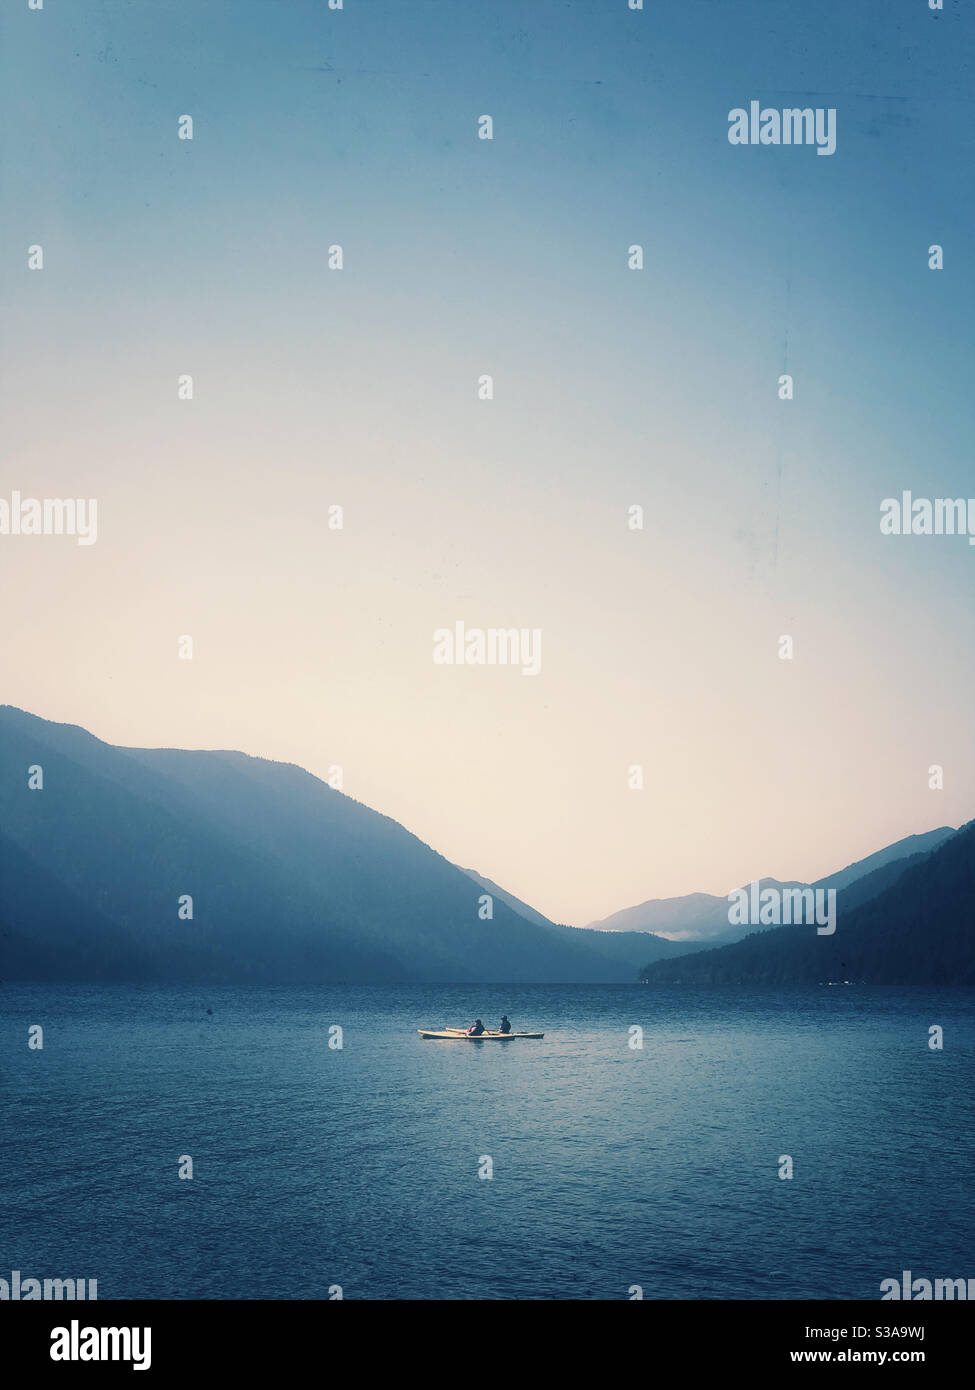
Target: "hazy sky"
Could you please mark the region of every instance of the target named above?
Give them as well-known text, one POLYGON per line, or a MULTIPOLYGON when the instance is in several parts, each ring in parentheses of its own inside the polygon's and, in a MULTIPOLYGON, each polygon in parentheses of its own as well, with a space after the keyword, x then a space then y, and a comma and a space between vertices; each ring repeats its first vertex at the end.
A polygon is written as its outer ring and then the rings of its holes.
POLYGON ((341 763, 347 791, 560 920, 581 924, 648 897, 727 889, 756 875, 815 878, 904 835, 975 816, 973 549, 963 537, 880 535, 880 501, 894 495, 973 498, 972 15, 954 0, 938 15, 922 0, 869 5, 801 0, 651 0, 641 14, 621 0, 388 0, 265 0, 49 0, 40 12, 5 4, 2 17, 2 497, 96 497, 98 543, 61 536, 0 536, 5 659, 0 699, 126 745, 234 748, 326 772, 341 763), (433 631, 457 623, 542 630, 542 671, 433 664, 433 631), (729 145, 728 112, 750 104, 836 108, 837 148, 729 145), (627 269, 627 247, 643 245, 645 269, 627 269), (194 400, 176 398, 182 373, 193 374, 194 400), (477 399, 480 375, 494 376, 494 400, 477 399), (794 376, 795 399, 778 399, 780 374, 794 376), (43 246, 44 270, 27 270, 29 246, 43 246), (644 530, 627 529, 631 504, 645 508, 644 530), (944 766, 944 791, 928 789, 930 765, 944 766), (945 269, 927 268, 933 243, 944 245, 945 269), (494 140, 476 138, 481 115, 493 116, 494 140), (193 141, 176 138, 181 115, 193 116, 193 141), (344 507, 344 530, 327 529, 332 504, 344 507), (644 790, 627 789, 632 764, 644 767, 644 790), (180 635, 193 636, 193 660, 178 660, 180 635), (344 269, 327 268, 331 244, 343 246, 344 269), (794 637, 794 659, 779 660, 781 635, 794 637))

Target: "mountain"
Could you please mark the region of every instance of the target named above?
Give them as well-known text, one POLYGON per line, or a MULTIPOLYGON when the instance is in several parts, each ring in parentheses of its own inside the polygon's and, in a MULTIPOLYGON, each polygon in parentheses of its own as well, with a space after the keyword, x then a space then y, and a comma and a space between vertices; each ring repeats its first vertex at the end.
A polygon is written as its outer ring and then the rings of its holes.
POLYGON ((300 768, 234 752, 115 748, 76 726, 54 723, 6 705, 0 708, 0 978, 147 979, 177 981, 331 982, 336 981, 629 982, 646 960, 670 956, 678 948, 645 934, 618 934, 620 939, 524 917, 499 897, 491 921, 479 920, 477 888, 467 876, 399 824, 344 795, 300 768), (28 789, 28 768, 43 769, 43 789, 28 789), (183 895, 192 896, 192 919, 178 915, 183 895))
MULTIPOLYGON (((711 945, 728 944, 754 932, 755 927, 730 927, 728 919, 729 898, 697 893, 678 898, 649 900, 589 925, 596 929, 606 931, 649 931, 675 942, 704 942, 711 945)), ((770 878, 760 880, 760 887, 790 888, 817 887, 844 890, 840 900, 846 912, 880 892, 898 877, 908 863, 934 850, 956 832, 950 827, 942 827, 926 833, 909 836, 810 885, 797 882, 783 882, 770 878)))
POLYGON ((908 836, 865 858, 816 882, 813 887, 832 887, 838 889, 845 888, 879 870, 915 856, 927 854, 937 848, 956 832, 953 827, 944 826, 929 832, 908 836))
MULTIPOLYGON (((738 943, 673 961, 648 965, 640 975, 651 985, 674 983, 711 985, 808 984, 845 980, 855 983, 975 986, 975 820, 942 840, 935 850, 901 860, 901 873, 877 894, 849 911, 842 905, 848 901, 839 890, 836 933, 820 937, 813 926, 786 926, 755 932, 738 943)), ((886 874, 895 865, 885 864, 874 873, 886 874)))
POLYGON ((680 897, 649 900, 590 923, 590 928, 606 931, 633 930, 665 933, 672 939, 706 936, 728 925, 728 902, 726 898, 704 893, 694 893, 680 897))
MULTIPOLYGON (((621 931, 650 931, 674 942, 711 944, 718 939, 737 939, 751 928, 732 928, 729 923, 729 901, 727 897, 698 893, 676 898, 651 900, 621 911, 608 918, 589 924, 593 929, 610 932, 621 931)), ((768 878, 760 880, 760 886, 780 889, 806 886, 801 884, 768 878)))

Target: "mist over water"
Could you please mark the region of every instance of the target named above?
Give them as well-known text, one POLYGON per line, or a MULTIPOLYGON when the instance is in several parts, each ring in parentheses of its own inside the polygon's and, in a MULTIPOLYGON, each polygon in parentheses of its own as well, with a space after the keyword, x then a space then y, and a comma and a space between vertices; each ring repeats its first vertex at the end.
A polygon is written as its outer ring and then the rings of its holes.
POLYGON ((907 1269, 928 1278, 973 1275, 975 1016, 970 992, 854 987, 757 991, 599 986, 473 987, 196 988, 15 985, 0 990, 0 1163, 7 1178, 0 1232, 0 1276, 97 1278, 99 1298, 325 1298, 334 1284, 350 1299, 625 1299, 636 1284, 647 1298, 879 1299, 881 1280, 907 1269), (545 1040, 484 1043, 423 1041, 416 1028, 467 1024, 476 1014, 492 1027, 504 1011, 517 1029, 544 1030, 545 1040), (44 1025, 44 1050, 28 1050, 28 1025, 44 1025), (944 1028, 944 1050, 927 1048, 932 1024, 944 1028), (193 1180, 178 1178, 180 1155, 193 1158, 193 1180), (343 1028, 343 1049, 328 1048, 330 1025, 343 1028), (627 1045, 634 1024, 645 1029, 642 1051, 627 1045), (782 1155, 793 1157, 794 1178, 777 1176, 782 1155), (493 1159, 493 1179, 477 1178, 483 1155, 493 1159))

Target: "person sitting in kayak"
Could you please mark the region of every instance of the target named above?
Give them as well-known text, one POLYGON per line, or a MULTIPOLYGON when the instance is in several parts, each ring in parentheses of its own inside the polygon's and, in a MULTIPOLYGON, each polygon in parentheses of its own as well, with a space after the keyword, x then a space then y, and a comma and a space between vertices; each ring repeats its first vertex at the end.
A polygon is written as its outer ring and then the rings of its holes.
POLYGON ((503 1015, 499 1027, 499 1032, 503 1034, 507 1034, 511 1032, 511 1025, 507 1015, 503 1015))
POLYGON ((467 1033, 468 1036, 481 1036, 484 1032, 484 1025, 480 1019, 476 1019, 474 1024, 468 1028, 467 1033))

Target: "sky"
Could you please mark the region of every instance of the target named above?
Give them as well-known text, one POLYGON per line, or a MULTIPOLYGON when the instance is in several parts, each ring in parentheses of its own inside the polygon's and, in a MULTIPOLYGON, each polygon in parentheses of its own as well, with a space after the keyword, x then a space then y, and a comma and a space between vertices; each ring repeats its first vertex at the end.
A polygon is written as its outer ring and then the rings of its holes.
POLYGON ((0 699, 122 745, 233 748, 343 777, 343 789, 558 920, 580 925, 647 898, 727 890, 758 876, 814 880, 903 836, 975 817, 973 549, 961 536, 881 535, 880 504, 887 497, 973 497, 973 16, 960 1, 890 0, 882 6, 800 0, 565 3, 456 0, 268 0, 24 2, 0 15, 0 498, 97 498, 97 542, 61 535, 0 535, 4 628, 0 699), (836 109, 837 147, 729 144, 729 111, 761 106, 836 109), (455 626, 540 630, 542 668, 435 664, 433 633, 455 626))

